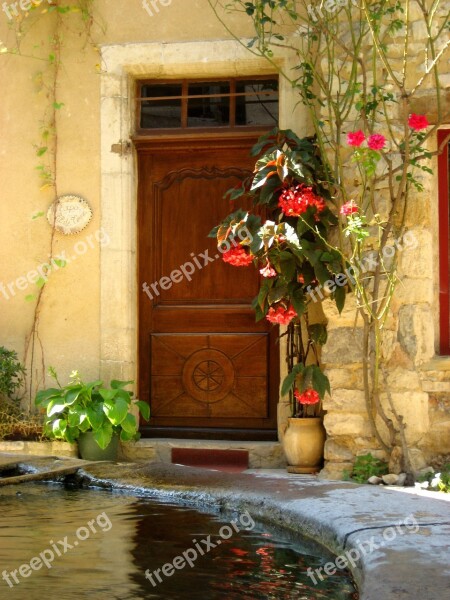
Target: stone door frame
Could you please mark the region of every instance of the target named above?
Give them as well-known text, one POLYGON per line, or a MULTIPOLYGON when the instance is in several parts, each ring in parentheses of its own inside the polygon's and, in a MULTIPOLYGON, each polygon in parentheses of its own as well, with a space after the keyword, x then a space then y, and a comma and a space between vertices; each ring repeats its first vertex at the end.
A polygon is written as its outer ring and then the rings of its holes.
MULTIPOLYGON (((151 43, 104 45, 101 49, 102 70, 101 87, 101 225, 109 235, 111 243, 101 248, 100 265, 100 374, 102 379, 118 378, 137 381, 138 356, 137 313, 137 295, 139 291, 137 277, 137 224, 136 220, 137 202, 137 181, 136 154, 130 139, 134 132, 135 114, 134 90, 136 79, 153 79, 245 76, 273 74, 274 68, 267 60, 253 56, 243 45, 231 40, 167 44, 151 43)), ((306 110, 298 104, 293 89, 284 78, 280 76, 280 127, 295 127, 297 131, 309 133, 306 110)), ((291 67, 286 57, 280 56, 276 60, 284 70, 291 67)))

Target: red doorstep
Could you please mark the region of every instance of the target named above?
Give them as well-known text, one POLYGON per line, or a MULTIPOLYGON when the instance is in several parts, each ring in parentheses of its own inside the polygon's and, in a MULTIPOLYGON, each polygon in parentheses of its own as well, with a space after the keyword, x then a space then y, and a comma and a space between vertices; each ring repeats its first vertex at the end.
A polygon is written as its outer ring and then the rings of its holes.
POLYGON ((233 450, 211 449, 185 448, 172 448, 172 464, 179 464, 194 467, 236 472, 248 469, 249 456, 247 450, 233 450))

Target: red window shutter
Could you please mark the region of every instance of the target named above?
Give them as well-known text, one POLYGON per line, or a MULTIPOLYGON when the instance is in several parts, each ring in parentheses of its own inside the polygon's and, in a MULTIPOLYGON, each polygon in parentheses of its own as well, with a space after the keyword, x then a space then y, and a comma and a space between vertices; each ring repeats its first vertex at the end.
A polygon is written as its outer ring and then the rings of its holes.
MULTIPOLYGON (((440 291, 439 295, 440 307, 440 355, 450 355, 450 312, 449 275, 450 264, 449 255, 450 240, 449 211, 449 142, 447 141, 442 152, 438 157, 438 183, 439 205, 439 273, 440 291)), ((438 130, 438 148, 450 134, 450 130, 438 130)))

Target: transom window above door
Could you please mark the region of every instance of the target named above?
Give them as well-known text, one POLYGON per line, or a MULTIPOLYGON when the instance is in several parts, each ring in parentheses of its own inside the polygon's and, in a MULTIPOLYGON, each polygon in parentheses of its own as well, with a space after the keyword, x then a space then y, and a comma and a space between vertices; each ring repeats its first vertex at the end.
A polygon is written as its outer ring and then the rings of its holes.
POLYGON ((275 127, 278 123, 278 76, 234 78, 229 79, 165 81, 139 81, 137 92, 137 131, 142 134, 158 130, 183 130, 187 131, 223 128, 234 129, 258 129, 275 127))

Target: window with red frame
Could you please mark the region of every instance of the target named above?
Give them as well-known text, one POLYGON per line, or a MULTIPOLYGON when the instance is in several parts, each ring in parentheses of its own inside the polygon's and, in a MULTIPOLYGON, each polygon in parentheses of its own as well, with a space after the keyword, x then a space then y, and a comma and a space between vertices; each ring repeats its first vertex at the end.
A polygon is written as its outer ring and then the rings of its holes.
POLYGON ((450 295, 449 291, 450 281, 450 209, 449 205, 450 201, 449 180, 450 142, 449 138, 450 134, 450 129, 438 130, 438 147, 441 151, 438 157, 438 182, 439 204, 439 249, 440 259, 439 272, 440 286, 439 290, 440 312, 440 355, 450 355, 450 295))

